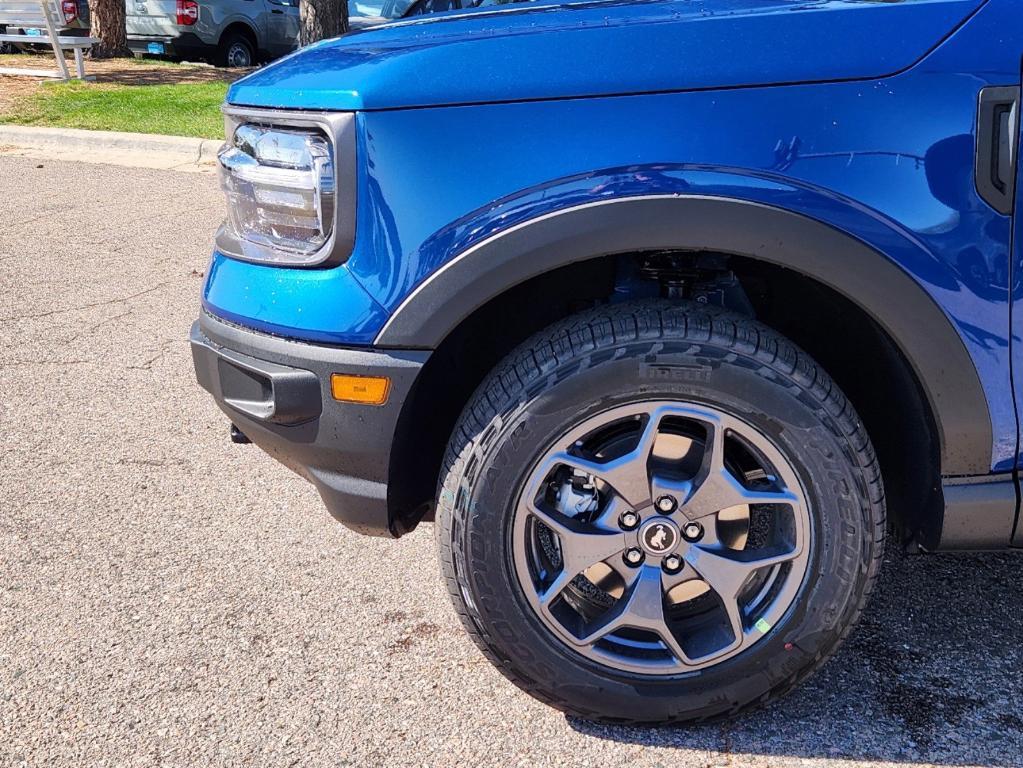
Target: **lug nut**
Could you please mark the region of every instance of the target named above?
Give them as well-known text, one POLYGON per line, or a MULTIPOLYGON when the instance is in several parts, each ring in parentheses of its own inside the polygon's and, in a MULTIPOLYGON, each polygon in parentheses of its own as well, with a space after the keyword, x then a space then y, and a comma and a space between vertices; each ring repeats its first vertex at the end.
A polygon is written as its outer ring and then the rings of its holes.
POLYGON ((634 547, 626 550, 623 556, 626 563, 632 566, 637 566, 642 563, 644 556, 640 549, 634 547))
POLYGON ((634 529, 640 523, 640 516, 634 511, 625 511, 620 516, 619 521, 620 527, 626 530, 634 529))
POLYGON ((659 512, 663 514, 669 514, 675 511, 677 507, 677 500, 671 496, 666 495, 658 498, 656 502, 656 506, 659 512))
POLYGON ((689 522, 683 529, 683 536, 687 541, 692 542, 698 541, 703 537, 704 531, 703 526, 697 522, 689 522))
POLYGON ((675 573, 682 569, 683 561, 679 554, 670 554, 663 559, 662 563, 663 569, 669 573, 675 573))

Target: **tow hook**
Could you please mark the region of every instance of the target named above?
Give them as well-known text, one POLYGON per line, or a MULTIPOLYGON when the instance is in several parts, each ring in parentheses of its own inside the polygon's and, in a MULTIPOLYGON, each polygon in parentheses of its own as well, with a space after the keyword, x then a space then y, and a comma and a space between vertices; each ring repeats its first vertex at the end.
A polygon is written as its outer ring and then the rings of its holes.
POLYGON ((230 438, 233 443, 240 444, 249 444, 252 442, 233 422, 230 427, 230 438))

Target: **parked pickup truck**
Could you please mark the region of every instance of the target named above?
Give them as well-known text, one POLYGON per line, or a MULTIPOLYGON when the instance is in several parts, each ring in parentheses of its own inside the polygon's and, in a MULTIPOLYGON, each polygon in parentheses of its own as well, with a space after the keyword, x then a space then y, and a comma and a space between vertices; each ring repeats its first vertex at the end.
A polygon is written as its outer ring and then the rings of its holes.
POLYGON ((531 695, 576 716, 620 722, 696 721, 736 714, 787 692, 832 655, 855 623, 878 577, 884 544, 914 552, 1023 547, 1016 482, 1023 359, 1023 240, 1017 186, 1023 7, 1013 0, 842 1, 766 0, 542 1, 413 19, 311 47, 232 84, 226 102, 227 142, 219 157, 228 213, 216 240, 191 341, 197 378, 226 413, 237 441, 249 440, 314 484, 332 515, 358 533, 397 537, 433 520, 444 577, 467 631, 500 671, 531 695))

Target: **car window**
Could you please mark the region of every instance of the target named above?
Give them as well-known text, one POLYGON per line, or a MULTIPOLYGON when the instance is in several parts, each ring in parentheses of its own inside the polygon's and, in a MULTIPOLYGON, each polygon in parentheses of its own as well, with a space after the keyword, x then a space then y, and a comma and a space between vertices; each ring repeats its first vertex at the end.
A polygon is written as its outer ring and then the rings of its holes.
POLYGON ((409 8, 414 0, 348 0, 349 17, 372 17, 390 19, 400 18, 409 8))
POLYGON ((472 0, 439 0, 419 0, 406 12, 405 16, 414 16, 435 13, 445 11, 456 10, 473 6, 472 0))

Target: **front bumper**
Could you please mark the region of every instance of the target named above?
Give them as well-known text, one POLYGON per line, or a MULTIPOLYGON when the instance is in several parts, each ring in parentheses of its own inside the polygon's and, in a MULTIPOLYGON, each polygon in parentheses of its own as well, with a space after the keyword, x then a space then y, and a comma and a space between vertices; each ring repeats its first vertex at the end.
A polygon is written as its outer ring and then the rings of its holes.
POLYGON ((197 379, 234 423, 252 442, 315 485, 332 516, 359 533, 396 537, 406 530, 399 510, 394 509, 388 498, 391 448, 401 410, 429 353, 424 351, 355 349, 307 344, 258 333, 222 321, 204 312, 191 329, 190 340, 197 379), (387 402, 382 407, 339 402, 332 397, 329 380, 332 373, 387 376, 391 383, 387 402))

